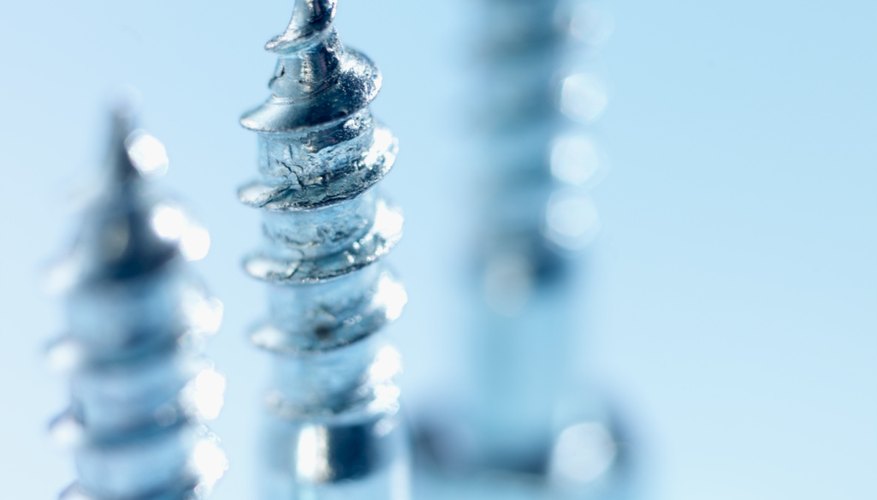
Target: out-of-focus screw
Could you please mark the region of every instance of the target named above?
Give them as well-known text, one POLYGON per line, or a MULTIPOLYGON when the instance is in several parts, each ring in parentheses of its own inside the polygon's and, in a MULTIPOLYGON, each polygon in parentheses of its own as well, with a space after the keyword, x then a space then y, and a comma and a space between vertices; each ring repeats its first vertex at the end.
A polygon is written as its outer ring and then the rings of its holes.
POLYGON ((201 282, 188 270, 187 261, 203 257, 209 246, 209 234, 189 218, 176 203, 156 195, 145 175, 165 169, 168 161, 163 146, 152 136, 131 128, 129 112, 120 110, 114 117, 106 186, 90 207, 72 250, 53 275, 55 285, 64 288, 68 332, 52 344, 48 354, 53 365, 69 373, 71 401, 69 408, 53 421, 51 428, 56 437, 73 448, 79 480, 62 494, 63 499, 180 499, 205 497, 228 466, 215 436, 203 424, 217 416, 222 405, 225 381, 202 354, 203 339, 217 330, 222 316, 222 303, 209 296, 201 282))
POLYGON ((368 106, 378 93, 381 81, 379 72, 367 57, 342 45, 333 26, 335 0, 297 0, 288 30, 266 46, 280 58, 270 85, 272 95, 264 104, 244 115, 242 125, 259 134, 259 180, 240 188, 241 201, 263 211, 264 247, 245 259, 245 270, 268 285, 269 318, 252 332, 252 342, 272 355, 274 374, 268 397, 268 420, 265 431, 263 498, 407 498, 407 456, 397 417, 399 392, 394 380, 399 368, 399 355, 375 333, 400 315, 408 296, 381 260, 400 239, 402 228, 402 214, 377 193, 375 186, 396 162, 397 142, 392 133, 374 120, 368 106))
POLYGON ((570 0, 482 0, 477 6, 483 15, 478 31, 478 70, 481 86, 474 104, 479 132, 479 201, 481 205, 473 289, 477 295, 469 301, 475 321, 469 333, 467 370, 471 381, 466 402, 446 409, 446 416, 424 425, 425 454, 442 468, 466 472, 466 477, 515 478, 518 485, 530 484, 535 492, 550 484, 576 498, 592 498, 625 467, 626 451, 613 413, 602 403, 599 392, 581 382, 577 353, 581 328, 576 316, 586 301, 581 279, 582 255, 594 240, 600 223, 588 192, 604 173, 606 163, 590 127, 599 120, 607 105, 607 93, 598 73, 584 68, 611 32, 611 21, 595 2, 570 0))
POLYGON ((559 0, 539 2, 523 0, 485 0, 488 19, 482 34, 486 83, 484 163, 488 165, 484 217, 485 237, 481 243, 481 292, 483 309, 474 347, 478 390, 484 395, 474 417, 478 445, 473 453, 477 466, 544 477, 551 484, 575 498, 593 498, 607 492, 626 464, 627 450, 612 408, 607 407, 598 388, 583 384, 579 353, 581 325, 576 314, 584 305, 585 290, 581 281, 582 255, 594 240, 600 223, 588 191, 605 174, 605 160, 591 128, 607 109, 607 91, 598 73, 586 67, 611 31, 611 20, 596 2, 559 0))

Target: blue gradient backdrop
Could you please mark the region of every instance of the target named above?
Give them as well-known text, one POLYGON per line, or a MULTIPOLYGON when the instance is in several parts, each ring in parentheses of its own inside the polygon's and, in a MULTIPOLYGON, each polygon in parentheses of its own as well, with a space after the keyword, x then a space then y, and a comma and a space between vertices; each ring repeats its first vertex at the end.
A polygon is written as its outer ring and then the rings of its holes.
MULTIPOLYGON (((603 56, 612 94, 601 135, 612 159, 612 172, 596 192, 604 227, 597 250, 587 363, 624 404, 643 439, 649 497, 660 500, 877 499, 877 364, 877 21, 877 3, 865 0, 716 2, 667 0, 607 3, 618 28, 603 56)), ((66 401, 63 383, 41 360, 42 345, 63 327, 58 303, 44 295, 37 279, 44 263, 63 249, 73 219, 72 199, 96 178, 106 122, 102 110, 120 84, 135 84, 143 94, 143 125, 165 141, 173 160, 166 184, 186 199, 214 234, 213 252, 200 268, 227 305, 225 327, 210 348, 221 370, 231 376, 225 414, 216 426, 234 463, 217 499, 251 498, 251 443, 264 358, 245 344, 244 328, 262 313, 262 290, 239 271, 238 258, 258 241, 258 216, 235 202, 235 186, 253 176, 255 138, 236 126, 239 113, 263 100, 274 61, 261 45, 285 26, 291 1, 34 2, 7 2, 0 17, 0 163, 3 167, 0 278, 3 303, 0 389, 4 403, 0 431, 3 499, 50 498, 73 476, 69 459, 45 435, 45 422, 66 401)), ((408 357, 405 387, 410 407, 452 378, 460 334, 454 274, 464 267, 470 191, 459 188, 470 168, 463 143, 471 0, 423 1, 342 1, 338 22, 345 41, 368 52, 385 72, 385 88, 374 109, 402 138, 402 157, 386 186, 409 215, 406 240, 392 258, 408 284, 412 300, 406 316, 391 330, 408 357)))

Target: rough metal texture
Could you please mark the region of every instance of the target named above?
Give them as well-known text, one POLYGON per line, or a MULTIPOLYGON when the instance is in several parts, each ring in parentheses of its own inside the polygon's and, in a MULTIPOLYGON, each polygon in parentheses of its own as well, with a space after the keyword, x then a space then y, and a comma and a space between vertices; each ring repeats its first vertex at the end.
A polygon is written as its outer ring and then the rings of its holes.
POLYGON ((165 168, 164 148, 152 136, 132 130, 125 112, 114 117, 109 179, 102 193, 89 208, 73 249, 53 276, 66 293, 67 334, 53 343, 49 352, 53 365, 70 373, 71 405, 52 423, 52 434, 73 448, 79 480, 62 494, 63 499, 187 499, 204 497, 226 469, 225 457, 203 422, 216 417, 222 403, 224 380, 201 354, 203 339, 218 328, 223 306, 208 295, 201 282, 187 270, 187 260, 202 257, 210 243, 208 233, 190 221, 175 202, 156 196, 141 171, 165 168))
POLYGON ((438 422, 426 437, 440 465, 482 477, 513 478, 532 487, 530 495, 542 495, 548 483, 574 498, 591 498, 613 480, 624 459, 616 423, 593 389, 581 381, 579 348, 581 328, 577 315, 585 305, 585 292, 580 285, 587 252, 598 230, 597 214, 588 192, 603 174, 604 160, 591 131, 608 103, 601 79, 587 67, 609 31, 605 18, 592 2, 553 0, 482 0, 477 34, 479 91, 474 92, 481 154, 478 158, 480 216, 472 299, 472 327, 469 348, 470 395, 456 420, 464 425, 459 430, 438 422))
POLYGON ((367 57, 341 45, 332 23, 337 6, 334 0, 297 0, 288 30, 266 45, 279 59, 270 87, 272 94, 267 102, 242 117, 243 126, 259 134, 259 179, 241 188, 240 197, 245 204, 263 210, 263 248, 244 259, 246 271, 268 285, 269 318, 252 332, 252 342, 272 355, 274 373, 267 400, 268 412, 265 428, 263 498, 407 498, 407 458, 398 424, 398 390, 393 380, 399 369, 399 356, 376 332, 399 315, 407 299, 405 291, 380 260, 401 238, 402 216, 374 188, 396 160, 397 141, 390 131, 375 121, 368 107, 380 88, 380 73, 367 57))

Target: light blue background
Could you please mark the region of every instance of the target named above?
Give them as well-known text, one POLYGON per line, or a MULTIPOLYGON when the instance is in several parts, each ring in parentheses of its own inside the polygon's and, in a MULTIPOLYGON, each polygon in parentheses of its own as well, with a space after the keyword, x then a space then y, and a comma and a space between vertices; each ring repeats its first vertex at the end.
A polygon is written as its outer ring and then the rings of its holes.
MULTIPOLYGON (((613 93, 601 133, 614 168, 596 192, 604 226, 597 252, 589 363, 627 408, 644 441, 651 498, 667 500, 877 499, 877 221, 877 3, 862 0, 722 2, 667 0, 609 3, 618 28, 603 57, 613 93)), ((44 296, 36 279, 43 263, 62 251, 72 223, 71 199, 95 178, 102 150, 107 96, 121 84, 135 83, 143 94, 143 124, 166 142, 173 164, 165 183, 184 196, 214 234, 213 252, 200 268, 227 305, 225 328, 210 348, 221 369, 231 376, 225 414, 217 426, 234 461, 219 498, 251 498, 251 443, 264 358, 245 344, 244 328, 262 313, 262 291, 239 271, 238 258, 259 240, 257 216, 235 202, 235 187, 254 175, 254 137, 236 126, 239 113, 264 99, 274 57, 261 50, 262 43, 285 26, 291 1, 34 2, 6 2, 0 16, 0 161, 5 175, 0 186, 2 253, 0 264, 4 339, 0 357, 3 410, 0 453, 3 499, 50 498, 72 477, 68 457, 45 436, 45 422, 66 400, 62 381, 41 361, 41 346, 63 327, 58 302, 44 296)), ((463 265, 469 191, 456 189, 469 170, 461 139, 464 114, 471 0, 342 2, 338 23, 345 41, 368 52, 385 72, 385 91, 373 108, 401 136, 401 162, 385 184, 409 215, 406 241, 391 258, 408 283, 412 301, 405 317, 392 330, 408 357, 406 389, 411 407, 443 381, 443 371, 454 366, 460 306, 452 277, 463 265)))

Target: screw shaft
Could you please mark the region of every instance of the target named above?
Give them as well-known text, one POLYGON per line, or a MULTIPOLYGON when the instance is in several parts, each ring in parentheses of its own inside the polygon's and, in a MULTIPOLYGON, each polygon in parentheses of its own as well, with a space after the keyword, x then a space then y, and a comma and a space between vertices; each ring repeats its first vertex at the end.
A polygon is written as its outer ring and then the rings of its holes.
POLYGON ((480 93, 484 99, 485 159, 484 235, 480 248, 481 310, 472 349, 477 399, 473 405, 476 442, 471 458, 477 467, 544 476, 559 485, 568 486, 573 498, 591 494, 594 485, 613 475, 618 462, 614 415, 603 406, 597 391, 583 383, 580 356, 574 356, 581 343, 577 315, 586 301, 579 278, 583 270, 582 253, 588 251, 600 224, 588 191, 602 175, 605 161, 589 129, 600 118, 607 104, 606 91, 597 74, 582 67, 609 33, 609 19, 592 2, 568 1, 484 0, 490 22, 481 32, 484 55, 482 62, 489 91, 480 93), (577 458, 587 454, 595 464, 584 464, 577 458))
POLYGON ((278 65, 269 85, 273 93, 267 102, 242 117, 243 127, 259 133, 259 180, 240 189, 240 199, 263 212, 263 248, 244 259, 246 271, 268 285, 269 318, 252 332, 253 343, 272 354, 274 374, 268 396, 268 422, 265 427, 265 499, 309 494, 316 498, 406 498, 406 454, 398 424, 398 388, 393 381, 399 369, 399 354, 376 333, 399 316, 407 298, 404 290, 381 260, 401 238, 402 214, 379 194, 376 185, 395 163, 398 142, 389 130, 375 121, 368 107, 380 88, 380 73, 367 57, 342 45, 332 23, 336 9, 335 0, 298 0, 286 32, 269 42, 266 48, 278 54, 278 65))

